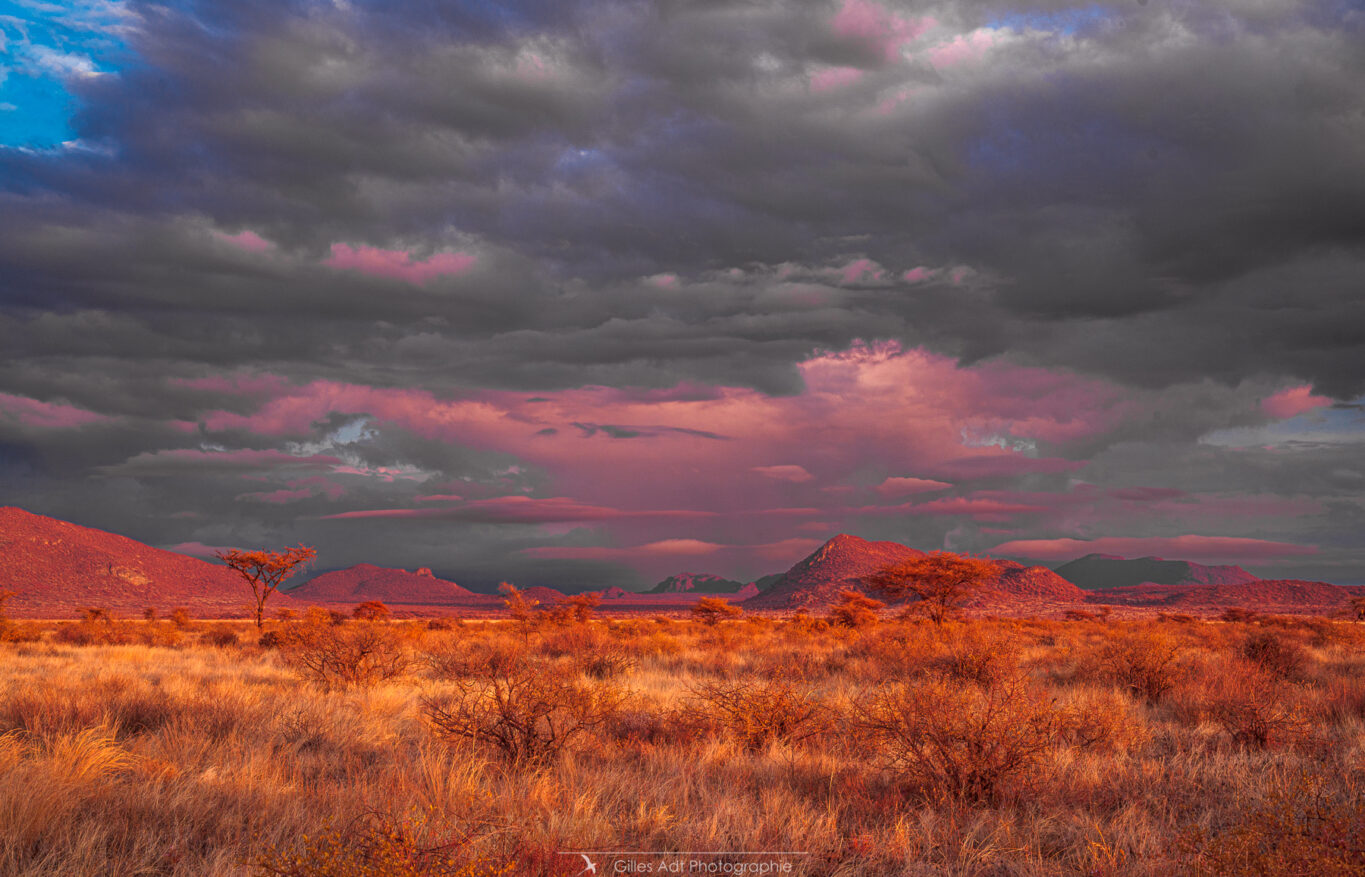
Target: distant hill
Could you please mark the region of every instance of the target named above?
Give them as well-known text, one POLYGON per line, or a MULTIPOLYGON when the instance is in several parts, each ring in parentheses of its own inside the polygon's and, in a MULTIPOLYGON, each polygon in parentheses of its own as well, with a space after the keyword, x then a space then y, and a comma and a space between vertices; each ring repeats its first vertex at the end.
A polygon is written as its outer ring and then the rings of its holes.
POLYGON ((757 591, 764 593, 770 590, 783 580, 785 573, 775 573, 761 577, 750 584, 754 585, 757 591))
MULTIPOLYGON (((85 607, 100 607, 122 612, 139 612, 148 606, 164 611, 182 605, 192 613, 223 615, 243 613, 252 600, 249 588, 237 573, 221 565, 143 544, 123 536, 32 513, 12 506, 0 508, 0 589, 17 593, 9 605, 17 615, 66 617, 85 607)), ((276 608, 290 604, 288 597, 276 593, 267 606, 276 608)))
POLYGON ((1210 609, 1231 607, 1267 611, 1311 610, 1319 612, 1345 608, 1353 595, 1353 590, 1324 582, 1297 580, 1254 580, 1250 582, 1226 585, 1166 585, 1146 584, 1095 591, 1088 594, 1088 603, 1180 609, 1210 609))
POLYGON ((723 578, 715 575, 703 573, 681 573, 666 578, 644 593, 654 594, 675 593, 733 594, 745 587, 744 583, 723 578))
POLYGON ((1188 561, 1170 560, 1154 557, 1131 559, 1110 555, 1090 554, 1059 566, 1055 570, 1059 575, 1083 589, 1090 590, 1135 586, 1142 584, 1173 585, 1232 585, 1249 583, 1257 580, 1255 576, 1238 566, 1210 566, 1188 561))
MULTIPOLYGON (((745 608, 795 609, 800 608, 817 609, 826 607, 837 601, 839 591, 849 589, 867 592, 864 577, 889 565, 925 556, 923 552, 895 542, 873 542, 841 533, 793 567, 768 591, 745 601, 745 608)), ((1049 602, 1080 602, 1086 599, 1086 593, 1053 571, 1041 566, 1030 567, 1008 560, 992 560, 999 572, 996 578, 974 597, 973 604, 986 605, 1049 602)))
POLYGON ((891 541, 871 541, 847 534, 839 534, 788 570, 769 590, 745 601, 745 608, 795 609, 826 606, 836 601, 840 590, 847 588, 864 590, 863 577, 892 564, 921 556, 925 553, 891 541))
POLYGON ((479 596, 455 583, 435 578, 428 568, 414 572, 362 563, 348 568, 319 575, 286 592, 294 599, 315 602, 355 603, 374 600, 395 604, 458 605, 476 600, 479 596))

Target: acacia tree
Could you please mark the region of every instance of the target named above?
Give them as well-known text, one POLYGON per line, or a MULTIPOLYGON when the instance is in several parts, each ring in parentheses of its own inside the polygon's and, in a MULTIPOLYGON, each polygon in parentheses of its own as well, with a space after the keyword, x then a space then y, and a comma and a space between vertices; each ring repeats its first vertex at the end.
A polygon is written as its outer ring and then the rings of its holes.
POLYGON ((998 568, 989 560, 958 555, 950 552, 936 552, 926 556, 894 564, 867 576, 865 580, 869 586, 894 598, 917 597, 932 621, 938 626, 971 596, 996 577, 998 568))
POLYGON ((741 615, 743 611, 741 607, 732 605, 724 597, 701 597, 693 607, 691 611, 694 616, 709 625, 714 625, 723 618, 732 618, 741 615))
POLYGON ((255 619, 258 628, 263 627, 264 606, 269 596, 275 592, 283 582, 298 571, 299 566, 316 557, 316 550, 301 544, 278 552, 264 551, 243 551, 236 549, 224 552, 216 552, 215 556, 242 576, 251 587, 256 602, 255 619))

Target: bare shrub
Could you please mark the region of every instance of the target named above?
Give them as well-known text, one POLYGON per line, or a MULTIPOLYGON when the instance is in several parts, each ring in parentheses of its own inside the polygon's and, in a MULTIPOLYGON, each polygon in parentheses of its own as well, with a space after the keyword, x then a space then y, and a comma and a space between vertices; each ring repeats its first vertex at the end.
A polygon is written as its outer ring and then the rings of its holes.
POLYGON ((399 633, 390 628, 370 623, 341 626, 293 625, 281 633, 280 651, 286 662, 307 679, 327 689, 366 686, 401 675, 411 664, 399 633))
POLYGON ((577 675, 561 668, 520 662, 489 677, 454 680, 454 693, 422 698, 422 713, 437 735, 448 740, 465 740, 490 749, 515 766, 539 767, 556 760, 566 746, 611 720, 620 709, 625 695, 610 684, 585 684, 577 675))
POLYGON ((884 766, 934 798, 960 800, 975 804, 998 804, 1012 789, 1032 779, 1061 730, 1061 715, 1045 691, 1018 675, 989 688, 937 679, 896 685, 877 690, 858 705, 855 719, 860 730, 870 738, 884 766))
POLYGON ((1214 679, 1213 689, 1205 693, 1205 709, 1209 718, 1223 728, 1237 745, 1249 748, 1264 749, 1305 742, 1311 729, 1311 718, 1297 692, 1281 680, 1253 666, 1243 666, 1239 672, 1228 673, 1214 679))
POLYGON ((875 625, 879 618, 878 613, 886 604, 855 590, 841 590, 839 593, 840 601, 831 608, 829 618, 830 624, 856 629, 875 625))
POLYGON ((1180 647, 1166 635, 1158 632, 1147 631, 1127 635, 1108 642, 1101 648, 1099 656, 1101 673, 1107 679, 1150 703, 1157 703, 1164 699, 1185 675, 1185 670, 1178 662, 1180 647))
POLYGON ((479 641, 467 643, 456 640, 449 640, 429 647, 421 654, 421 659, 437 679, 479 678, 483 679, 492 678, 524 663, 525 659, 524 651, 520 648, 494 642, 479 641))
POLYGON ((182 630, 187 628, 191 625, 192 621, 188 611, 185 607, 175 607, 171 612, 169 618, 173 625, 182 630))
POLYGON ((1264 630, 1251 634, 1244 642, 1240 650, 1243 657, 1264 672, 1283 678, 1296 678, 1301 676, 1308 657, 1300 645, 1271 630, 1264 630))
POLYGON ((574 660, 574 666, 579 672, 597 679, 608 679, 628 674, 638 666, 639 660, 635 653, 622 642, 608 639, 589 651, 578 654, 574 660))
POLYGON ((773 741, 799 742, 819 733, 828 714, 824 706, 807 693, 784 681, 769 679, 765 680, 712 680, 690 689, 698 703, 698 712, 743 743, 746 748, 755 751, 763 748, 773 741))

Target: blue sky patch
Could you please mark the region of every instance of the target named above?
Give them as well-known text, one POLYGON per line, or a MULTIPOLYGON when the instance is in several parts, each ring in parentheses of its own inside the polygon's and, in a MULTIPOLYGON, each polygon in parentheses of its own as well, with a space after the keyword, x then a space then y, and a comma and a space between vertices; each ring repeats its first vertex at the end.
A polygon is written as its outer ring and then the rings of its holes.
POLYGON ((0 0, 0 146, 48 150, 79 137, 70 120, 79 103, 73 94, 73 86, 83 78, 116 73, 118 61, 127 49, 125 38, 136 20, 122 3, 93 1, 56 4, 32 2, 28 0, 0 0))

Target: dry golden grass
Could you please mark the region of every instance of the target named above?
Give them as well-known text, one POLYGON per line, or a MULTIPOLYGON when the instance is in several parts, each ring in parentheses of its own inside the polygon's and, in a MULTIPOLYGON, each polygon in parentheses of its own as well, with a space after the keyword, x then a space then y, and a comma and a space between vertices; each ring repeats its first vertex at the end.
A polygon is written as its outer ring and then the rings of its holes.
POLYGON ((11 631, 0 647, 0 875, 577 875, 584 863, 567 850, 795 850, 792 873, 839 875, 1363 874, 1365 864, 1365 624, 1262 618, 1250 622, 977 620, 936 625, 914 619, 830 623, 818 618, 580 620, 586 612, 558 617, 439 623, 350 620, 325 613, 267 624, 264 647, 253 624, 237 622, 88 619, 11 631))

